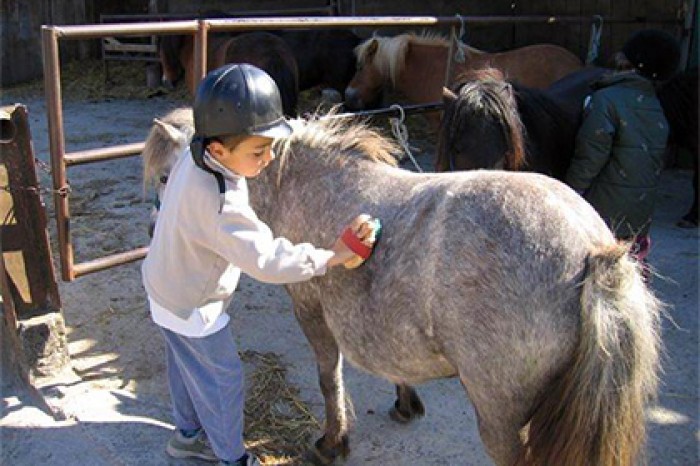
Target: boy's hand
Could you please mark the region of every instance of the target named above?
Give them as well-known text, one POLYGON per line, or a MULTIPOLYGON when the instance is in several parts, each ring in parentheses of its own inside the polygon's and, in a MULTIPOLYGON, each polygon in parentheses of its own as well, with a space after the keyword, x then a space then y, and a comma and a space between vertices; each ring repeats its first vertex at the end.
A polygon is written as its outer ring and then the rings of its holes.
POLYGON ((379 221, 366 214, 361 214, 352 221, 344 231, 343 235, 337 239, 335 244, 332 249, 335 253, 334 258, 329 261, 329 266, 337 265, 342 263, 346 268, 350 269, 358 267, 369 257, 376 242, 380 226, 379 221))

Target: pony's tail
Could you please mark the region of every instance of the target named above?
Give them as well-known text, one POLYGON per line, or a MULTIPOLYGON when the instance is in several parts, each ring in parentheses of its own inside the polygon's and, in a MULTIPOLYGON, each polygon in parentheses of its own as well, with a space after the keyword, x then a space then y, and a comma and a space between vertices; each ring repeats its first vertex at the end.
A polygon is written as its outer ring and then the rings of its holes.
POLYGON ((573 354, 571 363, 546 390, 533 412, 525 437, 525 447, 516 465, 632 466, 641 455, 645 440, 644 408, 647 402, 656 395, 660 354, 659 320, 662 306, 645 284, 637 263, 627 254, 627 245, 619 244, 591 253, 581 295, 581 326, 578 345, 573 354))

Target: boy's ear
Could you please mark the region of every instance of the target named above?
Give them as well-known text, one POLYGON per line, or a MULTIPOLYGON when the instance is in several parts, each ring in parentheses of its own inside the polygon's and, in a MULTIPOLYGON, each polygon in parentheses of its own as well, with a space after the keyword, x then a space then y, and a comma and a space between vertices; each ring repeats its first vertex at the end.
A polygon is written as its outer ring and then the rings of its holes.
POLYGON ((215 159, 219 160, 224 154, 224 147, 222 143, 218 141, 211 141, 207 146, 207 150, 215 159))

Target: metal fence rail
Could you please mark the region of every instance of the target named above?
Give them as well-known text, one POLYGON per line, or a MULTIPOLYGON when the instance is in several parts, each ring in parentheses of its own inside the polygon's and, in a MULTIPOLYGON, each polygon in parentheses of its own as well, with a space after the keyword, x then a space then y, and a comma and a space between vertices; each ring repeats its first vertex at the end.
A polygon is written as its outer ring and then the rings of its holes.
MULTIPOLYGON (((66 152, 60 73, 59 40, 80 40, 113 37, 188 34, 194 35, 195 85, 199 82, 206 72, 207 32, 273 29, 380 27, 401 27, 408 28, 446 26, 454 31, 467 24, 531 23, 535 24, 582 23, 597 21, 596 17, 564 16, 506 16, 418 17, 324 17, 267 17, 173 21, 66 26, 42 26, 43 68, 48 119, 49 141, 55 209, 57 220, 58 241, 61 270, 61 276, 64 281, 71 281, 80 276, 143 258, 149 248, 145 247, 97 258, 83 263, 75 263, 70 226, 69 193, 67 175, 67 168, 77 165, 108 160, 140 154, 143 148, 143 142, 75 152, 66 152)), ((635 22, 631 19, 612 20, 605 18, 605 22, 635 22)))

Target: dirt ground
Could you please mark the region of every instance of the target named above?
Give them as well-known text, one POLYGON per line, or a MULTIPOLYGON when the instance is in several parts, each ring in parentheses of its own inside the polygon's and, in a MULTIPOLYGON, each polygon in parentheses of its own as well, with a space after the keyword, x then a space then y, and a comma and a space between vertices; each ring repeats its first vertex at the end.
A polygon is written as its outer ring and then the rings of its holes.
MULTIPOLYGON (((147 310, 137 262, 59 284, 73 368, 72 376, 42 381, 42 392, 65 419, 56 421, 40 415, 29 398, 15 393, 4 393, 0 443, 3 464, 33 464, 48 461, 67 464, 183 464, 169 460, 162 449, 171 429, 164 365, 163 344, 147 310)), ((674 225, 691 204, 691 172, 675 169, 665 171, 657 213, 652 232, 654 244, 650 260, 658 275, 651 284, 668 306, 663 332, 666 355, 659 400, 648 412, 650 465, 699 465, 698 392, 698 230, 681 229, 674 225)), ((417 460, 433 464, 477 466, 491 464, 480 443, 474 412, 457 380, 434 381, 418 388, 428 411, 423 419, 409 425, 396 425, 386 414, 394 399, 393 385, 346 366, 346 383, 356 414, 350 434, 351 450, 346 465, 405 465, 417 460)), ((246 353, 246 369, 254 373, 266 360, 275 362, 275 368, 289 394, 284 405, 277 403, 270 407, 303 433, 317 430, 323 416, 322 398, 318 387, 313 355, 292 314, 291 302, 281 287, 262 284, 245 277, 230 310, 240 350, 246 353)), ((146 245, 150 195, 142 191, 140 158, 131 158, 71 168, 68 175, 72 188, 72 225, 77 261, 146 245)), ((68 151, 141 141, 148 132, 152 118, 184 102, 180 97, 144 95, 137 99, 94 97, 68 99, 63 106, 68 151)), ((49 161, 44 96, 32 89, 2 93, 1 104, 20 102, 28 106, 35 153, 40 160, 49 161)), ((267 459, 267 464, 298 464, 298 452, 309 442, 308 435, 302 435, 291 445, 286 460, 267 459)), ((429 170, 432 162, 432 142, 411 137, 420 163, 429 170)), ((253 446, 267 452, 263 433, 253 446)), ((45 186, 51 186, 48 173, 39 173, 45 186)), ((251 384, 256 391, 265 392, 265 384, 251 384)), ((55 224, 51 223, 51 239, 55 238, 55 224)))

